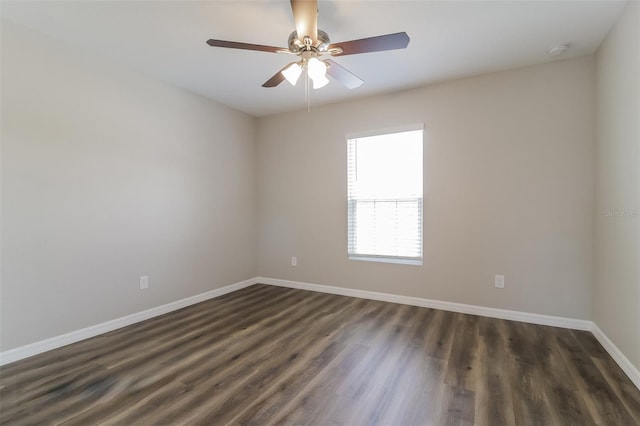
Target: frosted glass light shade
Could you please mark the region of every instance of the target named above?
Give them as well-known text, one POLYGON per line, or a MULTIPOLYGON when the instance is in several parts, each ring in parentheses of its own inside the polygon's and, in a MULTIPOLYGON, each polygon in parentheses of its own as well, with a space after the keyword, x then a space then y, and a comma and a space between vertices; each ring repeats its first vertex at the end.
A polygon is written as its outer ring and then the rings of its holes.
POLYGON ((311 58, 307 64, 307 68, 309 77, 313 80, 320 79, 324 78, 327 70, 327 67, 325 63, 321 61, 316 58, 311 58))
POLYGON ((288 82, 294 86, 296 85, 297 81, 300 76, 302 72, 302 67, 298 63, 294 63, 282 71, 283 76, 285 77, 288 82))
POLYGON ((321 88, 325 86, 329 83, 329 80, 324 75, 311 80, 313 81, 313 89, 317 89, 321 88))

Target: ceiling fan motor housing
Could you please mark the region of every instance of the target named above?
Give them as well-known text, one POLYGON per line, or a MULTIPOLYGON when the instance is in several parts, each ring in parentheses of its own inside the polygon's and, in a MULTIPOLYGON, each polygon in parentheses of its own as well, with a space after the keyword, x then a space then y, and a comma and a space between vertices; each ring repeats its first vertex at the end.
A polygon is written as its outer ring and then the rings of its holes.
POLYGON ((317 42, 314 46, 312 43, 308 49, 305 42, 298 37, 297 31, 293 31, 290 35, 288 41, 288 47, 290 51, 294 53, 298 53, 305 50, 312 50, 322 52, 326 52, 330 44, 330 40, 328 34, 322 30, 318 29, 317 42))

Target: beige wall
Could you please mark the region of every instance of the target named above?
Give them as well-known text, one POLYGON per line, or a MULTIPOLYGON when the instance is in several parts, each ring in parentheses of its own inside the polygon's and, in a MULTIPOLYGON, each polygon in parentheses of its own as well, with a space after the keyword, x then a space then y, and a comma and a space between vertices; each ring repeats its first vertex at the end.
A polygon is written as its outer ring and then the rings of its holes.
POLYGON ((598 106, 596 212, 596 272, 593 320, 635 366, 640 370, 640 82, 640 5, 636 0, 629 3, 622 16, 597 53, 597 92, 598 106))
POLYGON ((261 118, 258 122, 258 185, 259 209, 258 272, 261 276, 405 295, 583 319, 590 318, 594 252, 594 172, 595 66, 593 57, 586 57, 450 82, 429 87, 325 107, 311 106, 313 110, 261 118), (412 266, 347 260, 346 213, 346 133, 423 122, 425 126, 424 165, 424 266, 412 266), (507 287, 501 291, 493 286, 494 274, 505 274, 507 287), (298 256, 298 267, 290 267, 290 256, 298 256))
POLYGON ((1 351, 78 329, 200 293, 255 276, 255 118, 137 74, 84 56, 20 26, 2 21, 2 176, 1 343, 1 351), (150 289, 140 292, 138 282, 140 275, 150 276, 150 289))

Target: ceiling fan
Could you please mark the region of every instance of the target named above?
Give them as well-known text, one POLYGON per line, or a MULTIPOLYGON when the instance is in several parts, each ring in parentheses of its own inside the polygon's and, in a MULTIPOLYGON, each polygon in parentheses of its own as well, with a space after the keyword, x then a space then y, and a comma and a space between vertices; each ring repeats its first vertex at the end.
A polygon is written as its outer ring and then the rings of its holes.
POLYGON ((210 46, 268 52, 293 54, 299 57, 297 61, 289 63, 263 84, 262 87, 276 87, 286 79, 294 86, 305 69, 314 89, 322 88, 328 83, 327 74, 350 89, 356 88, 363 83, 361 79, 331 59, 322 59, 322 55, 340 56, 406 48, 410 40, 406 32, 402 32, 331 44, 328 34, 317 28, 317 0, 290 0, 296 29, 290 35, 288 41, 288 48, 212 39, 206 41, 210 46))

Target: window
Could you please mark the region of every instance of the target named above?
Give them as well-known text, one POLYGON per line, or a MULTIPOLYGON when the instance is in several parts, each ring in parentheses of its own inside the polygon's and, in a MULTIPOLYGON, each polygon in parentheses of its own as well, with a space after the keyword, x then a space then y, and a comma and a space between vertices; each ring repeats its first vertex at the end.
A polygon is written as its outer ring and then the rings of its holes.
POLYGON ((390 132, 347 136, 348 154, 348 251, 349 259, 413 264, 422 265, 423 150, 423 126, 419 125, 390 132))

